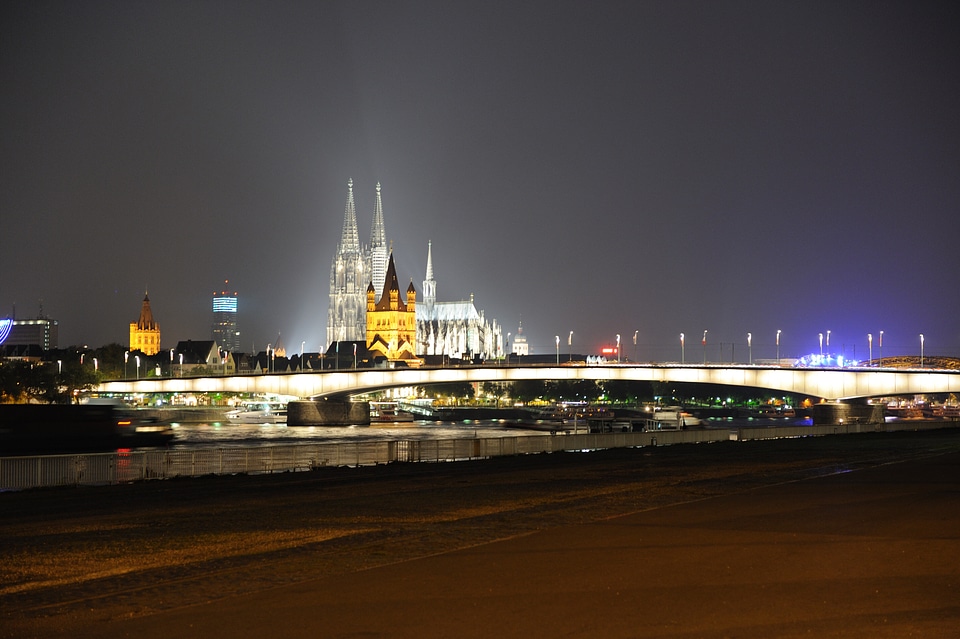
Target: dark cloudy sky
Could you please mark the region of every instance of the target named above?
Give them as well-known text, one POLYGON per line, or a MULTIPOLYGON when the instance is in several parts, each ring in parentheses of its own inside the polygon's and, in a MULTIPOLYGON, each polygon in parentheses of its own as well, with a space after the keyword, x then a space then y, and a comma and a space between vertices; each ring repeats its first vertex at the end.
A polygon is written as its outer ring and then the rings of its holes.
POLYGON ((210 339, 211 295, 227 279, 240 296, 243 347, 261 350, 280 333, 289 350, 325 348, 330 263, 340 234, 348 177, 354 179, 362 241, 368 241, 377 180, 382 184, 387 236, 393 243, 399 278, 421 288, 430 239, 440 301, 468 298, 513 334, 521 320, 534 352, 549 353, 574 330, 574 351, 591 353, 620 333, 628 356, 637 330, 639 359, 677 359, 683 331, 689 361, 702 357, 701 332, 708 329, 708 356, 746 359, 746 332, 753 332, 754 358, 773 357, 775 330, 783 330, 783 355, 816 351, 819 333, 831 330, 831 350, 866 356, 867 333, 885 331, 884 354, 917 353, 922 332, 927 354, 960 355, 960 24, 954 2, 420 2, 7 2, 0 4, 0 217, 0 316, 33 317, 40 309, 60 322, 60 345, 125 342, 147 288, 167 347, 182 339, 210 339))

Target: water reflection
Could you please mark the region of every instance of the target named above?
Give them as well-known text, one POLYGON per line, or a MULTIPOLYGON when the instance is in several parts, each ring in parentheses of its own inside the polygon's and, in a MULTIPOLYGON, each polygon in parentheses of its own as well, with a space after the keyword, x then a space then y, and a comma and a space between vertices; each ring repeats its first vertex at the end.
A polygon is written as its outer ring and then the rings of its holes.
POLYGON ((512 437, 528 435, 544 435, 543 431, 516 427, 493 420, 480 420, 463 423, 415 421, 400 425, 392 424, 361 426, 300 426, 292 427, 285 424, 242 424, 222 422, 206 423, 185 423, 172 425, 177 436, 170 448, 218 447, 262 445, 383 441, 512 437))
MULTIPOLYGON (((285 424, 251 424, 222 422, 173 424, 176 438, 170 448, 227 447, 311 443, 368 442, 379 441, 490 438, 545 435, 549 433, 542 429, 531 429, 497 420, 477 420, 468 422, 444 422, 418 421, 395 424, 386 423, 360 426, 302 426, 292 427, 285 424)), ((740 427, 767 427, 812 425, 811 418, 711 418, 704 421, 702 428, 715 429, 734 429, 740 427)))

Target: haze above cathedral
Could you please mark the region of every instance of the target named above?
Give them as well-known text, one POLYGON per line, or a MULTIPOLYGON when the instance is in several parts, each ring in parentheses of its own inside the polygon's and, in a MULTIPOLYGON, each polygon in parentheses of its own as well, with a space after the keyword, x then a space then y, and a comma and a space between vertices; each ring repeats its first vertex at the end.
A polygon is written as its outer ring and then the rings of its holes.
POLYGON ((11 0, 1 4, 0 219, 5 240, 0 251, 0 316, 56 318, 60 345, 125 343, 147 290, 163 345, 211 336, 211 295, 227 278, 238 299, 238 330, 222 319, 247 353, 282 340, 290 351, 321 351, 329 340, 329 270, 343 233, 345 183, 352 175, 360 226, 357 239, 372 252, 376 183, 383 187, 387 258, 392 240, 401 297, 412 279, 424 310, 427 257, 432 256, 439 304, 470 301, 515 336, 521 321, 531 353, 549 354, 573 332, 572 350, 587 353, 637 333, 640 359, 679 358, 679 335, 709 334, 708 359, 745 354, 749 332, 755 357, 775 357, 777 330, 786 356, 817 351, 817 334, 832 330, 832 342, 866 353, 868 334, 884 330, 884 354, 915 354, 923 332, 928 352, 960 353, 960 296, 952 279, 958 264, 948 239, 960 236, 960 162, 957 3, 934 1, 888 3, 648 2, 605 4, 551 2, 483 3, 240 1, 228 13, 219 2, 59 3, 11 0))

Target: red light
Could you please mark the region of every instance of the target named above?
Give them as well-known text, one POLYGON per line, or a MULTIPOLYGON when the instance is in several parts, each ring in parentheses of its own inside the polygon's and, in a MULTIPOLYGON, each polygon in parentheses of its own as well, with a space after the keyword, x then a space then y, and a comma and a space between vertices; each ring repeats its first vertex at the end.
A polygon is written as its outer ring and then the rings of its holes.
POLYGON ((605 355, 612 354, 616 354, 617 352, 617 348, 613 347, 604 347, 601 349, 601 353, 605 355))

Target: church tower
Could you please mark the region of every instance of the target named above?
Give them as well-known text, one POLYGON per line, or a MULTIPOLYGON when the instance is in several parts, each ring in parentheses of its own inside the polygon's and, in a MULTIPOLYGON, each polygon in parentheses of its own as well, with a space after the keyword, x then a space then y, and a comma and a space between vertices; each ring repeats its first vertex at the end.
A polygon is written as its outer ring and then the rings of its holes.
POLYGON ((436 282, 434 275, 432 261, 432 241, 428 241, 428 251, 425 280, 423 282, 423 299, 424 311, 427 317, 433 317, 434 313, 434 307, 436 300, 436 282))
POLYGON ((386 271, 385 281, 380 298, 374 305, 375 292, 371 283, 367 289, 366 340, 367 349, 373 354, 385 357, 388 361, 405 360, 410 364, 419 363, 416 353, 416 291, 411 281, 406 291, 405 300, 402 299, 392 253, 391 251, 386 271))
POLYGON ((372 280, 375 292, 383 289, 385 280, 388 260, 388 254, 381 196, 381 186, 379 181, 376 186, 376 199, 370 243, 370 253, 372 280))
POLYGON ((348 181, 348 191, 341 239, 331 267, 327 335, 328 344, 340 341, 360 341, 365 339, 365 296, 366 286, 370 279, 370 255, 360 247, 353 190, 353 182, 351 177, 348 181))
POLYGON ((130 351, 140 351, 146 355, 154 355, 160 351, 160 327, 154 320, 148 295, 145 293, 140 314, 138 321, 130 324, 130 351))

